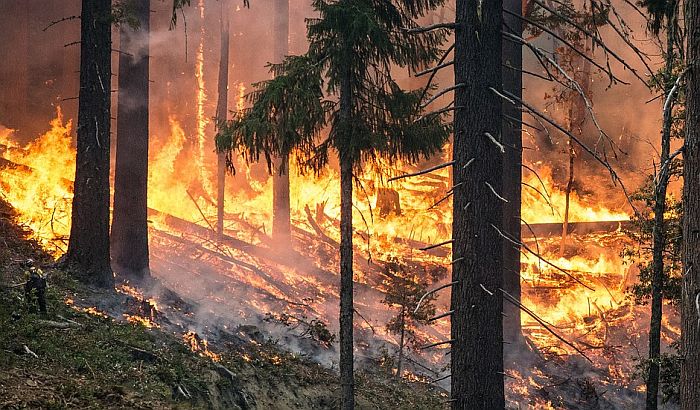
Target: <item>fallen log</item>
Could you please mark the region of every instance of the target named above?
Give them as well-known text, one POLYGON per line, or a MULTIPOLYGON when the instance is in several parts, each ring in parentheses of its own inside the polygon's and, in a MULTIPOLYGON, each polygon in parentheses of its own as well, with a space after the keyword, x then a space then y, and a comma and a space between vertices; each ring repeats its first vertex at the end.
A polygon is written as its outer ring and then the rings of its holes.
MULTIPOLYGON (((622 229, 627 229, 631 227, 631 221, 628 220, 624 221, 602 221, 580 222, 569 222, 567 228, 567 232, 581 235, 597 233, 608 233, 615 232, 622 229)), ((562 223, 541 223, 537 224, 529 224, 529 229, 525 224, 521 225, 521 238, 533 238, 533 232, 535 237, 557 237, 561 236, 563 228, 562 223)))

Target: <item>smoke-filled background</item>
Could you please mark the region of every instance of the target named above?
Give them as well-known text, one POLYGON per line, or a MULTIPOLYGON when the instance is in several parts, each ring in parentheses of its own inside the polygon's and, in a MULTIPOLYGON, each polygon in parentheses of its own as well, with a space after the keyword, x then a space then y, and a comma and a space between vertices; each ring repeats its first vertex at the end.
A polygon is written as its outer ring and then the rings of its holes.
MULTIPOLYGON (((150 40, 150 146, 149 207, 159 212, 150 217, 151 269, 163 283, 198 303, 193 329, 203 335, 212 324, 265 326, 269 334, 286 335, 279 327, 264 321, 266 313, 285 313, 322 320, 337 331, 337 253, 339 206, 338 176, 333 164, 319 176, 291 174, 291 202, 295 257, 289 257, 269 242, 272 210, 271 180, 265 164, 247 164, 237 159, 237 174, 226 176, 226 234, 245 243, 214 245, 206 233, 215 215, 216 157, 214 143, 222 11, 220 0, 196 0, 177 15, 177 25, 171 27, 172 1, 152 0, 150 40), (313 219, 327 235, 321 240, 313 219)), ((74 171, 75 122, 77 118, 80 39, 79 0, 0 0, 0 57, 0 134, 7 158, 42 171, 35 180, 24 174, 0 173, 1 192, 18 208, 41 241, 60 256, 68 230, 71 190, 66 186, 74 171), (58 106, 63 117, 56 121, 58 106)), ((449 170, 387 185, 385 175, 414 170, 449 160, 450 146, 425 164, 380 165, 357 177, 363 186, 355 191, 356 307, 363 317, 357 319, 359 347, 368 357, 377 352, 376 340, 393 347, 398 340, 383 329, 393 312, 381 302, 386 291, 383 263, 395 257, 408 259, 417 273, 436 275, 432 285, 448 280, 449 252, 442 248, 426 254, 415 250, 419 246, 448 240, 451 232, 450 200, 434 205, 451 187, 449 170), (377 208, 380 188, 393 188, 400 196, 401 211, 382 216, 377 208)), ((635 271, 620 259, 619 231, 614 238, 576 238, 577 254, 562 256, 553 244, 550 256, 559 266, 589 275, 591 282, 604 284, 591 291, 573 288, 529 258, 523 257, 524 301, 548 321, 565 326, 574 323, 571 334, 593 338, 597 333, 577 325, 584 323, 607 328, 611 317, 591 322, 592 304, 616 312, 625 307, 626 286, 634 280, 635 271)), ((656 160, 662 102, 646 86, 619 63, 611 60, 612 71, 628 84, 611 84, 605 74, 592 69, 592 104, 598 122, 619 149, 607 158, 631 192, 651 173, 656 160)), ((245 95, 253 89, 253 83, 271 78, 267 64, 274 61, 273 0, 251 0, 249 9, 240 1, 231 0, 230 15, 231 32, 227 106, 233 112, 246 106, 245 95)), ((607 170, 584 152, 576 160, 572 222, 629 220, 630 208, 619 186, 614 185, 607 170)), ((523 134, 524 162, 538 171, 557 208, 568 176, 567 138, 549 126, 549 133, 527 127, 523 134)), ((551 98, 561 92, 561 85, 524 75, 524 99, 561 123, 565 123, 567 102, 551 98)), ((645 20, 622 0, 613 2, 637 47, 648 54, 652 69, 660 64, 657 44, 648 37, 645 20)), ((305 19, 314 17, 309 1, 289 0, 289 55, 306 52, 305 19)), ((550 211, 550 205, 531 192, 523 198, 523 216, 529 224, 561 223, 561 215, 550 211)), ((646 78, 645 68, 633 50, 611 28, 600 29, 608 47, 646 78)), ((448 338, 449 323, 444 319, 418 332, 427 343, 448 338)), ((286 340, 292 350, 312 351, 318 360, 331 365, 337 355, 295 340, 286 340)), ((394 75, 404 88, 424 87, 426 77, 414 78, 408 71, 396 69, 394 75)), ((449 5, 428 15, 421 25, 453 20, 455 6, 449 5)), ((526 332, 539 345, 556 343, 525 317, 526 332)), ((113 28, 113 90, 118 79, 119 28, 113 28)), ((581 140, 595 148, 600 136, 589 117, 581 140)), ((544 75, 535 57, 524 47, 524 69, 544 75)), ((532 41, 549 52, 560 46, 546 32, 532 41)), ((450 68, 437 75, 437 91, 454 83, 450 68)), ((445 362, 444 350, 421 353, 434 366, 445 362)), ((642 313, 626 329, 632 335, 645 327, 642 313)), ((449 294, 445 291, 436 300, 440 312, 448 310, 449 294)), ((451 94, 439 99, 428 109, 438 109, 448 104, 451 94)), ((620 383, 630 383, 627 375, 602 375, 620 383)), ((595 48, 595 59, 606 66, 604 50, 595 48)), ((112 116, 116 116, 117 92, 113 92, 112 116)), ((534 119, 524 113, 524 122, 540 127, 534 119)), ((625 371, 631 367, 629 357, 624 358, 625 371)))

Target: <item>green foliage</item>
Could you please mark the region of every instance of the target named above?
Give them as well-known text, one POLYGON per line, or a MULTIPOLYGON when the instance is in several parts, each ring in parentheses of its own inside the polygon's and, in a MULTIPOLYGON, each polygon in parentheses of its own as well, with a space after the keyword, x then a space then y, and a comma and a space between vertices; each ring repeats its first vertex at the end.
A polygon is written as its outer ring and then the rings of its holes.
POLYGON ((390 333, 399 335, 403 332, 409 345, 416 347, 424 342, 417 338, 416 331, 420 326, 428 324, 431 317, 435 316, 436 308, 434 302, 436 298, 435 294, 425 297, 420 307, 417 306, 422 296, 426 294, 429 286, 443 278, 447 271, 443 268, 436 268, 430 271, 420 271, 418 266, 412 267, 394 257, 386 263, 384 272, 387 277, 384 283, 386 290, 385 297, 381 302, 391 307, 398 308, 398 314, 387 323, 386 328, 390 333))
POLYGON ((650 18, 648 25, 650 30, 656 35, 658 35, 663 26, 664 22, 667 18, 669 11, 678 7, 678 0, 642 0, 638 2, 639 6, 646 8, 650 18))
MULTIPOLYGON (((177 19, 178 21, 177 13, 182 10, 186 7, 191 5, 191 0, 173 0, 173 4, 171 20, 170 27, 172 30, 177 24, 177 19)), ((250 7, 249 0, 243 0, 244 7, 250 7)))
MULTIPOLYGON (((682 360, 679 349, 680 347, 678 341, 671 345, 672 353, 662 353, 657 361, 660 372, 660 388, 663 403, 674 404, 678 404, 680 400, 680 382, 681 364, 682 360)), ((635 367, 634 377, 642 380, 646 380, 651 359, 639 360, 639 362, 635 367)))
POLYGON ((251 107, 218 130, 217 149, 229 156, 228 165, 232 167, 231 155, 238 151, 249 161, 258 160, 262 154, 272 168, 271 158, 295 152, 302 168, 318 171, 327 164, 330 148, 349 157, 357 168, 364 162, 381 157, 391 161, 398 159, 415 161, 422 156, 427 157, 439 151, 448 138, 449 128, 443 124, 444 114, 420 115, 420 91, 403 91, 393 78, 391 71, 396 66, 417 70, 437 60, 446 32, 442 30, 420 33, 410 33, 405 29, 417 26, 413 20, 440 4, 444 0, 376 0, 338 1, 314 0, 313 6, 320 17, 308 20, 309 51, 306 55, 289 57, 282 63, 271 67, 275 79, 255 84, 255 91, 248 96, 251 107), (347 118, 340 115, 339 97, 347 98, 347 118), (339 96, 342 82, 346 84, 347 95, 339 96), (322 135, 329 124, 328 135, 322 135))
MULTIPOLYGON (((625 232, 635 242, 623 250, 622 255, 629 262, 636 263, 639 268, 639 282, 630 288, 630 292, 637 303, 645 304, 651 296, 651 285, 653 273, 652 262, 653 232, 654 219, 653 210, 655 198, 653 178, 649 177, 644 185, 631 196, 632 200, 639 204, 638 209, 639 213, 632 218, 632 226, 625 232)), ((682 241, 682 216, 683 212, 682 201, 669 196, 667 199, 664 230, 667 239, 664 251, 664 264, 665 276, 663 294, 666 299, 675 304, 680 302, 682 259, 681 261, 682 241)), ((671 176, 677 179, 682 172, 682 163, 677 159, 671 166, 671 176)))

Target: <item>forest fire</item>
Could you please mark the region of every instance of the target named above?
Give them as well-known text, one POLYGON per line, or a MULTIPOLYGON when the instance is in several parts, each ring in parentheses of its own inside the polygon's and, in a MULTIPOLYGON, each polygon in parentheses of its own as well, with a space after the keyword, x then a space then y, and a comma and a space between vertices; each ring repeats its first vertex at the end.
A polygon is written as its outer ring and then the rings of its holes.
MULTIPOLYGON (((560 236, 526 237, 525 244, 549 262, 547 263, 531 252, 524 252, 522 262, 523 303, 535 311, 540 318, 571 335, 589 335, 586 343, 595 344, 590 331, 604 320, 626 320, 618 314, 623 310, 630 312, 626 295, 630 275, 619 253, 625 242, 624 233, 614 232, 571 235, 565 254, 560 254, 560 236)), ((439 243, 450 238, 451 213, 449 201, 435 204, 448 193, 449 173, 445 170, 388 184, 382 183, 389 176, 414 171, 399 165, 382 174, 370 169, 357 178, 363 186, 356 198, 358 253, 374 260, 382 260, 401 255, 421 264, 444 265, 448 263, 449 252, 422 252, 416 249, 421 244, 439 243), (382 203, 381 196, 387 192, 396 192, 397 202, 382 203)), ((17 208, 40 242, 58 254, 64 249, 70 223, 70 177, 74 169, 74 151, 71 145, 70 122, 65 123, 59 111, 50 131, 25 147, 18 147, 10 133, 3 135, 3 158, 10 162, 1 169, 3 193, 17 208), (50 155, 50 169, 44 165, 50 155)), ((152 228, 167 235, 181 236, 182 226, 173 226, 168 214, 196 224, 207 230, 215 218, 215 205, 207 193, 197 188, 199 161, 190 163, 177 160, 189 150, 184 131, 177 120, 170 117, 171 133, 165 138, 154 138, 149 179, 149 206, 159 213, 151 215, 152 228)), ((292 171, 292 217, 295 225, 307 230, 305 235, 322 235, 331 241, 339 242, 337 172, 329 169, 318 177, 304 176, 292 171), (302 202, 312 197, 314 202, 302 202)), ((253 180, 249 170, 235 178, 250 178, 246 187, 230 186, 228 194, 233 199, 227 203, 227 231, 258 245, 265 245, 271 213, 270 179, 253 180)), ((530 226, 561 221, 564 194, 553 182, 550 167, 536 165, 537 175, 531 173, 524 181, 523 218, 530 226)), ((629 219, 625 212, 607 209, 602 203, 588 202, 574 194, 571 198, 570 221, 576 222, 621 221, 629 219)), ((523 315, 523 327, 538 346, 558 346, 559 342, 528 315, 523 315)), ((245 275, 241 279, 249 286, 283 301, 290 296, 280 284, 273 284, 263 278, 245 275)), ((316 281, 312 287, 322 291, 313 304, 316 311, 319 301, 337 294, 332 285, 316 281)), ((301 270, 286 271, 280 280, 288 286, 298 287, 301 270)), ((377 281, 358 259, 361 268, 357 270, 358 281, 371 285, 377 281)), ((127 320, 149 327, 158 325, 147 315, 128 315, 127 320)), ((273 309, 268 303, 258 300, 250 302, 255 312, 262 314, 273 309)), ((238 257, 264 269, 259 259, 252 259, 235 249, 227 249, 238 257)), ((142 299, 142 295, 131 286, 121 285, 117 291, 142 299)), ((437 320, 438 335, 447 333, 447 320, 437 320)), ((332 270, 334 262, 324 261, 313 255, 319 266, 332 270)), ((204 242, 202 246, 214 252, 223 252, 222 245, 213 246, 204 242)), ((315 297, 298 290, 299 299, 315 297)), ((160 248, 157 240, 153 253, 157 256, 160 248)), ((213 164, 213 153, 204 163, 213 164)), ((428 340, 438 336, 427 333, 428 340)), ((157 261, 153 269, 159 273, 157 261)), ((317 311, 323 318, 327 313, 317 311)))
MULTIPOLYGON (((647 407, 655 410, 661 396, 681 402, 681 366, 695 365, 698 341, 685 337, 700 312, 696 267, 694 228, 697 201, 685 188, 700 189, 682 178, 700 169, 686 144, 670 137, 700 134, 680 123, 700 106, 688 85, 700 78, 686 59, 681 9, 660 15, 649 2, 495 1, 353 1, 277 2, 254 20, 249 0, 234 8, 227 1, 117 2, 83 0, 80 5, 53 6, 47 28, 79 19, 69 43, 76 52, 61 49, 41 71, 26 52, 16 68, 0 61, 0 77, 17 81, 0 89, 0 195, 14 208, 8 220, 40 260, 15 257, 8 266, 10 292, 30 302, 35 291, 43 314, 46 283, 65 285, 65 294, 46 293, 50 306, 62 308, 62 315, 36 317, 37 323, 76 334, 92 329, 91 321, 127 335, 111 356, 142 362, 127 369, 154 378, 167 375, 173 349, 238 391, 219 397, 252 409, 243 386, 264 370, 288 377, 311 362, 339 381, 331 407, 355 408, 357 372, 371 371, 428 389, 451 410, 501 408, 636 408, 646 395, 647 407), (647 101, 633 116, 622 100, 647 101), (22 289, 15 279, 23 274, 29 278, 22 289), (72 17, 53 18, 70 9, 72 17)), ((13 40, 40 44, 35 29, 24 23, 1 48, 14 52, 13 40)), ((178 379, 171 400, 199 401, 178 379)), ((31 11, 36 7, 13 1, 0 9, 31 11)), ((10 312, 15 327, 26 317, 10 312)))

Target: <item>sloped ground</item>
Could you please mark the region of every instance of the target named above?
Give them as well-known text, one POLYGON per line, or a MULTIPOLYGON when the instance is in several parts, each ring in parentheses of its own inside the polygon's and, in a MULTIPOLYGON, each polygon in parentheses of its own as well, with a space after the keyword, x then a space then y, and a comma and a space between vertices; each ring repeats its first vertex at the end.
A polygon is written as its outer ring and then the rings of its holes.
MULTIPOLYGON (((322 409, 339 407, 337 374, 302 357, 286 353, 270 340, 222 339, 210 348, 220 356, 220 363, 192 352, 179 333, 163 329, 149 329, 104 315, 87 307, 91 301, 101 300, 113 308, 108 311, 116 317, 120 306, 125 310, 135 302, 131 296, 103 292, 85 287, 60 270, 46 268, 49 278, 48 313, 45 317, 29 312, 24 301, 21 284, 25 278, 19 262, 33 257, 39 265, 49 265, 51 260, 36 243, 26 239, 28 233, 15 223, 13 212, 6 202, 0 200, 0 408, 86 408, 134 409, 145 408, 322 409)), ((446 407, 446 393, 423 384, 397 381, 377 366, 375 370, 362 372, 357 377, 358 409, 437 409, 446 407)), ((166 317, 161 317, 163 324, 171 321, 166 317)))

